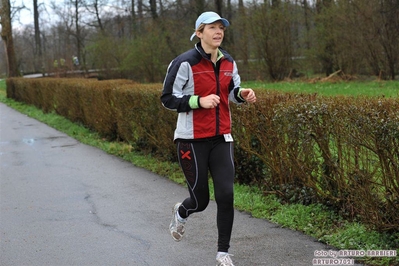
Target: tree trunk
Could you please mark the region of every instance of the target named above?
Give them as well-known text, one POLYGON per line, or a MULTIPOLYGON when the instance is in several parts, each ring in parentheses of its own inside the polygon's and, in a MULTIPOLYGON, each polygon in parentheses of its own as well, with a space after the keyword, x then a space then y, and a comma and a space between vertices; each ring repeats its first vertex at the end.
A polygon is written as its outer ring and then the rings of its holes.
POLYGON ((77 55, 79 62, 82 62, 82 65, 84 69, 86 65, 85 62, 85 57, 83 53, 82 52, 82 42, 81 38, 82 38, 81 34, 80 23, 80 19, 79 8, 80 0, 76 0, 72 3, 74 4, 75 12, 75 23, 76 35, 76 39, 77 55))
POLYGON ((197 16, 201 15, 205 10, 205 1, 203 0, 196 0, 195 3, 195 11, 197 16))
POLYGON ((44 65, 42 49, 41 35, 40 31, 39 22, 39 18, 38 5, 37 0, 34 0, 33 3, 34 15, 35 43, 35 49, 34 53, 35 57, 35 62, 34 66, 35 68, 35 72, 41 71, 44 76, 44 65))
POLYGON ((135 0, 131 0, 131 36, 134 40, 136 38, 137 32, 137 21, 135 9, 135 0))
POLYGON ((0 20, 2 26, 1 37, 4 42, 6 51, 7 69, 7 77, 17 77, 21 75, 18 69, 14 46, 12 34, 11 13, 11 8, 9 0, 1 0, 2 6, 0 10, 1 22, 0 20))
POLYGON ((140 22, 142 23, 143 17, 144 17, 143 12, 144 12, 143 9, 143 2, 142 0, 138 0, 137 6, 138 10, 138 17, 140 22))
POLYGON ((155 20, 159 17, 158 16, 156 8, 156 0, 149 0, 150 6, 151 18, 152 16, 153 20, 155 20))
POLYGON ((219 15, 223 17, 224 16, 223 12, 222 8, 223 10, 223 1, 219 0, 215 0, 216 11, 219 15))
POLYGON ((37 0, 33 0, 34 18, 35 39, 36 50, 35 51, 36 55, 41 56, 42 54, 41 42, 40 35, 39 20, 39 16, 37 0))
POLYGON ((308 5, 308 0, 303 0, 304 18, 305 22, 304 20, 306 32, 305 48, 308 50, 309 50, 311 46, 310 43, 309 39, 310 33, 310 24, 309 13, 310 11, 308 5))
POLYGON ((332 31, 332 25, 333 27, 332 21, 331 14, 329 14, 329 10, 333 4, 332 0, 316 0, 316 9, 318 17, 316 24, 320 30, 317 37, 318 37, 323 47, 321 47, 321 51, 318 56, 322 64, 323 70, 325 71, 326 77, 333 73, 334 67, 334 63, 333 59, 334 55, 334 45, 332 31))
POLYGON ((95 0, 94 3, 94 8, 97 22, 101 32, 103 35, 105 32, 104 27, 102 23, 102 21, 100 17, 99 5, 98 0, 95 0))

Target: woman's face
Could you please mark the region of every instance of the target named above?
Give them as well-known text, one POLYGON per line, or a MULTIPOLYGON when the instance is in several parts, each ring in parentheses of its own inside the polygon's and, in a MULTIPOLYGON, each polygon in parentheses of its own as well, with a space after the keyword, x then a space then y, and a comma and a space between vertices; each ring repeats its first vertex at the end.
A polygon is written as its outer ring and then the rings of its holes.
POLYGON ((197 32, 197 37, 201 39, 201 44, 205 51, 206 51, 208 47, 210 49, 214 49, 218 48, 221 44, 223 40, 225 27, 224 26, 221 21, 217 21, 211 24, 206 24, 202 32, 197 32))

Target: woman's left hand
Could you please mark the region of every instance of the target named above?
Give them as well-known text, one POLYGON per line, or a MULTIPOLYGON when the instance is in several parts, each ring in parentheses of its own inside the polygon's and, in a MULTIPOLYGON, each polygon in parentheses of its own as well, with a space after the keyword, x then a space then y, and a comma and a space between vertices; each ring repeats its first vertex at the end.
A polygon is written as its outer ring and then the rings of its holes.
POLYGON ((251 103, 255 103, 256 101, 256 97, 255 92, 251 89, 243 89, 239 92, 241 93, 241 97, 247 102, 251 103))

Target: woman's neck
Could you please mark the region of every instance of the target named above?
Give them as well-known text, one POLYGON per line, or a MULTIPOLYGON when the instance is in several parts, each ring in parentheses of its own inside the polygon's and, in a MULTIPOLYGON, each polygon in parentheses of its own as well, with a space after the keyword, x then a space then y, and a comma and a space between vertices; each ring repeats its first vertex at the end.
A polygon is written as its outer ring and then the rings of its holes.
POLYGON ((202 45, 202 47, 205 52, 205 53, 210 55, 210 58, 213 63, 216 63, 218 56, 218 47, 211 47, 202 45))

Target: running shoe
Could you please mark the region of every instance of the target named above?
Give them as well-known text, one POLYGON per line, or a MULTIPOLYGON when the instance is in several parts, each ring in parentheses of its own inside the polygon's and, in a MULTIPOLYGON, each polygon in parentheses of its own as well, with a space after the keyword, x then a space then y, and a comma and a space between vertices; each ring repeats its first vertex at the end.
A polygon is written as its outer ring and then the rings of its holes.
POLYGON ((172 211, 172 219, 169 228, 172 238, 176 241, 180 241, 183 237, 185 230, 184 226, 185 228, 186 219, 181 220, 178 216, 178 210, 181 204, 182 203, 176 203, 173 208, 172 211))
POLYGON ((216 266, 234 266, 234 265, 230 257, 230 256, 234 256, 233 255, 226 253, 227 254, 218 255, 216 259, 217 263, 216 266))

